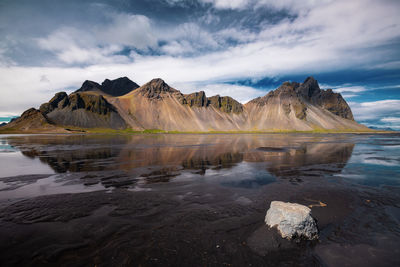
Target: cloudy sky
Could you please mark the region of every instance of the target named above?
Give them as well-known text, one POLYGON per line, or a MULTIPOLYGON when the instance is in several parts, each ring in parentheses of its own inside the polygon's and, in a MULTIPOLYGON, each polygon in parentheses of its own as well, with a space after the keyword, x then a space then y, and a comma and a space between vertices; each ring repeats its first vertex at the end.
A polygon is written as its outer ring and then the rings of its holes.
POLYGON ((343 95, 352 108, 356 120, 370 126, 389 127, 400 130, 400 0, 279 0, 135 0, 92 1, 78 0, 61 1, 49 0, 0 0, 0 117, 16 115, 31 107, 37 107, 51 98, 54 93, 62 90, 71 92, 79 87, 87 79, 101 82, 106 78, 112 79, 126 75, 140 85, 156 77, 162 78, 169 84, 185 93, 202 90, 208 94, 230 95, 243 103, 255 97, 264 95, 284 81, 290 80, 301 82, 308 76, 314 76, 323 88, 332 88, 343 95))

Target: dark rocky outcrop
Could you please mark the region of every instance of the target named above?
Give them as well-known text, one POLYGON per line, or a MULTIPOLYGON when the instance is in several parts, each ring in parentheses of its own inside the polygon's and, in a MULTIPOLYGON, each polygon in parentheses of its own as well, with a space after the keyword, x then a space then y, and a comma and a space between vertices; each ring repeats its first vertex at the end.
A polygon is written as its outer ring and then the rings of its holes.
POLYGON ((329 90, 321 90, 321 92, 312 98, 312 102, 318 105, 336 115, 346 119, 353 120, 354 120, 354 118, 351 109, 341 95, 341 94, 333 92, 331 89, 327 89, 329 90))
POLYGON ((226 96, 220 97, 222 96, 217 95, 210 97, 206 97, 205 91, 202 91, 189 94, 181 95, 177 97, 181 103, 189 106, 190 107, 208 107, 212 106, 224 112, 229 113, 233 112, 234 113, 239 113, 243 111, 243 105, 237 101, 230 97, 226 96))
POLYGON ((139 86, 139 85, 129 79, 130 78, 125 77, 121 77, 113 80, 106 79, 101 85, 95 82, 87 80, 82 84, 81 88, 76 91, 77 92, 97 92, 106 94, 115 97, 124 95, 140 87, 139 86))
POLYGON ((102 95, 87 93, 74 93, 68 96, 64 95, 64 98, 56 98, 57 94, 49 103, 43 105, 46 107, 52 107, 58 102, 57 106, 54 108, 47 109, 48 113, 46 113, 47 117, 55 124, 81 127, 85 128, 102 127, 117 129, 125 128, 127 126, 116 110, 102 95), (54 99, 58 101, 51 101, 54 99))
POLYGON ((112 96, 121 96, 126 94, 140 87, 139 86, 139 85, 129 79, 130 78, 124 77, 123 77, 113 80, 106 79, 102 84, 101 86, 101 90, 106 93, 112 96))
POLYGON ((76 91, 77 92, 82 92, 95 91, 102 92, 102 88, 101 85, 93 81, 87 80, 82 84, 81 88, 76 91))
POLYGON ((58 92, 60 93, 56 93, 54 97, 47 103, 42 104, 39 109, 43 114, 47 114, 57 108, 62 108, 66 107, 69 103, 68 95, 64 92, 58 92))
POLYGON ((191 107, 203 107, 207 106, 207 98, 204 91, 199 91, 201 92, 197 92, 190 94, 184 95, 184 104, 186 104, 190 106, 191 107))
POLYGON ((41 105, 39 110, 32 108, 24 112, 21 117, 14 120, 10 127, 14 126, 18 126, 18 128, 32 128, 47 124, 62 126, 71 126, 85 128, 104 128, 121 129, 126 128, 126 124, 113 105, 112 105, 101 95, 91 92, 85 92, 73 93, 68 96, 64 91, 56 94, 50 101, 41 105))
POLYGON ((296 92, 307 101, 311 103, 321 107, 340 117, 351 120, 354 120, 354 118, 350 108, 346 102, 341 95, 341 94, 333 92, 331 89, 325 90, 321 90, 319 86, 317 81, 312 77, 308 77, 304 82, 295 88, 296 92))
POLYGON ((231 113, 231 112, 235 113, 239 113, 243 112, 243 105, 229 96, 224 96, 222 97, 218 95, 207 98, 208 102, 208 105, 210 105, 224 112, 231 113))

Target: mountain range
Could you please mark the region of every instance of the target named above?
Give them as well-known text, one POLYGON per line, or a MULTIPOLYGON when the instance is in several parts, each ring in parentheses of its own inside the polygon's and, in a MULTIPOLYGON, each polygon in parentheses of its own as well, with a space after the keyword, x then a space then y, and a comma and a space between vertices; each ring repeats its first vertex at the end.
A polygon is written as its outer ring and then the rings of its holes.
POLYGON ((321 90, 318 83, 313 77, 308 77, 303 83, 293 82, 285 82, 278 88, 269 92, 264 96, 256 98, 245 104, 240 103, 231 97, 218 95, 207 97, 204 91, 187 94, 183 94, 178 90, 169 86, 166 82, 158 78, 140 86, 126 77, 113 80, 106 79, 102 84, 91 81, 85 81, 79 89, 69 95, 64 92, 59 92, 48 102, 41 105, 38 109, 32 108, 27 110, 19 117, 0 127, 0 132, 55 132, 90 131, 94 129, 105 129, 142 131, 152 129, 167 131, 193 132, 232 131, 250 132, 255 131, 263 132, 280 131, 369 131, 370 129, 356 122, 349 106, 340 94, 329 90, 321 90))

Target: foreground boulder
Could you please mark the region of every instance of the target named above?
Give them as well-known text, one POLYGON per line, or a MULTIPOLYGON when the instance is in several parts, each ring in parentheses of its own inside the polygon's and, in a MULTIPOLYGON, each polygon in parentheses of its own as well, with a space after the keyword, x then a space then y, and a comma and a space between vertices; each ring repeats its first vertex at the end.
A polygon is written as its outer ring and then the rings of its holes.
POLYGON ((284 202, 278 201, 272 201, 269 209, 266 214, 265 221, 268 226, 273 227, 277 226, 277 228, 283 238, 292 239, 304 238, 310 240, 318 239, 318 231, 317 226, 315 221, 311 215, 311 209, 306 206, 295 203, 284 202))

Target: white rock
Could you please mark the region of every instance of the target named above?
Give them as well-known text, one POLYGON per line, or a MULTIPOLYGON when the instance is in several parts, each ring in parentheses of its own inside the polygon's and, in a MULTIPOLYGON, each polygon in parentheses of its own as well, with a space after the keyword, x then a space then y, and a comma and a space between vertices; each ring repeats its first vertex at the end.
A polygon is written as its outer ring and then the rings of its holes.
POLYGON ((311 209, 306 206, 295 203, 284 202, 278 201, 272 201, 270 207, 270 208, 267 212, 265 219, 266 224, 271 227, 277 226, 277 228, 283 238, 291 239, 296 238, 305 238, 311 240, 318 238, 318 231, 317 226, 315 221, 311 215, 311 209))

